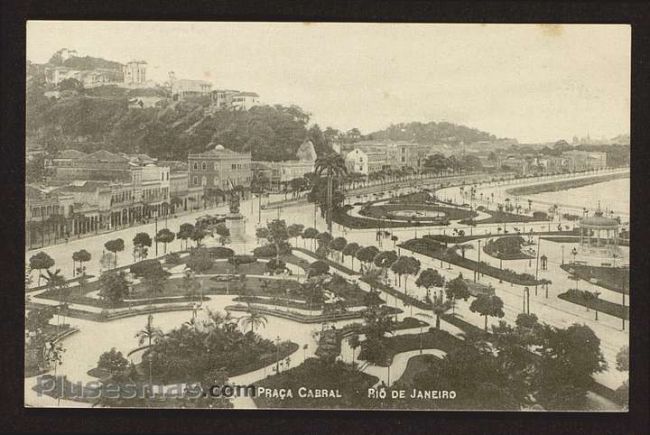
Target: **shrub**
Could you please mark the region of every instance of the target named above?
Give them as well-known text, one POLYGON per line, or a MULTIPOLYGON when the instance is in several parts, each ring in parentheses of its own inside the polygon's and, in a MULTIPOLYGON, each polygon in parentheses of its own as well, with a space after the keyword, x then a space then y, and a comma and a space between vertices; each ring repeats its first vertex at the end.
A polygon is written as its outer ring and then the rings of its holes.
MULTIPOLYGON (((268 258, 276 256, 276 249, 274 245, 267 245, 258 247, 253 250, 253 255, 258 258, 268 258)), ((291 248, 289 244, 285 242, 280 244, 280 255, 285 255, 291 253, 291 248)))
POLYGON ((180 264, 181 261, 180 256, 178 253, 171 253, 165 256, 165 263, 169 265, 176 265, 180 264))
POLYGON ((326 262, 318 260, 317 260, 310 265, 308 271, 308 277, 312 277, 321 275, 325 274, 329 272, 329 266, 326 262))
POLYGON ((235 265, 251 264, 257 262, 257 258, 254 257, 256 256, 250 255, 234 255, 228 259, 228 263, 235 265))
POLYGON ((534 219, 544 220, 548 220, 548 215, 546 212, 540 211, 535 211, 532 216, 533 216, 534 219))
POLYGON ((136 277, 141 277, 149 274, 155 272, 162 271, 162 265, 158 260, 154 259, 148 259, 133 264, 130 268, 130 272, 136 277))
POLYGON ((212 248, 207 248, 211 259, 227 259, 233 257, 234 253, 232 249, 224 247, 210 247, 212 248))

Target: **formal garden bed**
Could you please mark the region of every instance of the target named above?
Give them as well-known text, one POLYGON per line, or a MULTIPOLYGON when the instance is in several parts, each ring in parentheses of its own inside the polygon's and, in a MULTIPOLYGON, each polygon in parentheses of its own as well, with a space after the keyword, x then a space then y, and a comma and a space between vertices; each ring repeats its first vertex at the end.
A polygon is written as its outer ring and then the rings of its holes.
POLYGON ((597 300, 594 294, 588 290, 570 289, 568 291, 557 295, 557 297, 561 299, 584 307, 588 310, 593 310, 626 320, 629 320, 629 307, 598 298, 597 300))
POLYGON ((564 270, 570 273, 574 276, 589 282, 594 282, 591 280, 596 280, 595 284, 604 288, 620 293, 629 294, 629 268, 618 268, 599 266, 584 265, 573 263, 568 263, 559 266, 564 270))
POLYGON ((418 202, 410 204, 406 203, 400 204, 387 204, 366 206, 361 209, 359 214, 373 219, 392 220, 410 221, 430 225, 447 225, 450 221, 470 218, 477 215, 475 212, 459 208, 446 207, 438 205, 428 205, 418 202), (417 212, 421 212, 439 213, 441 216, 418 216, 417 212), (405 212, 416 212, 413 215, 403 215, 399 214, 400 211, 405 212))
MULTIPOLYGON (((347 228, 356 229, 394 228, 404 228, 422 225, 426 225, 423 222, 399 222, 387 220, 380 221, 380 220, 351 216, 347 213, 354 207, 350 205, 348 205, 335 209, 332 214, 332 221, 347 228)), ((439 225, 446 225, 444 224, 436 224, 439 225)))
POLYGON ((488 240, 483 247, 483 251, 487 254, 495 258, 502 260, 527 260, 533 257, 523 252, 522 251, 522 246, 526 245, 525 239, 520 236, 515 235, 511 236, 504 236, 488 240))
POLYGON ((541 284, 543 281, 535 280, 535 276, 525 273, 520 273, 507 269, 501 269, 491 266, 484 262, 477 262, 463 257, 456 252, 456 247, 447 248, 442 244, 431 239, 425 238, 418 238, 409 240, 401 244, 400 247, 423 255, 443 261, 474 271, 478 271, 482 274, 508 282, 519 285, 532 285, 541 284))
POLYGON ((378 378, 361 372, 342 362, 331 362, 318 358, 309 358, 300 365, 269 377, 256 383, 256 387, 268 390, 268 394, 258 395, 253 399, 258 408, 294 408, 317 409, 349 409, 370 408, 371 404, 367 397, 367 390, 377 383, 378 378), (291 397, 287 397, 287 391, 291 391, 291 397), (320 396, 326 395, 328 397, 315 397, 317 393, 320 396))
POLYGON ((458 224, 473 225, 485 224, 516 223, 541 222, 550 220, 547 214, 543 212, 534 212, 532 216, 511 213, 503 211, 499 211, 489 210, 483 207, 476 209, 491 216, 490 217, 477 220, 473 219, 474 218, 460 220, 458 224))
MULTIPOLYGON (((398 335, 390 337, 384 337, 382 341, 386 358, 379 361, 372 361, 374 364, 386 367, 391 364, 394 356, 399 353, 422 349, 439 349, 445 352, 449 352, 457 346, 462 345, 462 341, 458 338, 445 331, 432 328, 422 333, 398 335)), ((367 350, 363 345, 359 355, 359 359, 368 361, 367 350)))

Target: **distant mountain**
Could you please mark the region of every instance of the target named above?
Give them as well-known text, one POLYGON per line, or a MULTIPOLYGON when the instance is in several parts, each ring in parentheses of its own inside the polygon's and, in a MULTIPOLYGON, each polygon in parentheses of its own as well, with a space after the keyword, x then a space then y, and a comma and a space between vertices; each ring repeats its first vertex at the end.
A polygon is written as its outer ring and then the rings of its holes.
POLYGON ((405 141, 411 141, 422 144, 457 144, 461 143, 469 144, 484 141, 496 141, 497 137, 492 134, 472 128, 447 122, 431 122, 427 123, 411 122, 392 125, 386 129, 380 131, 374 132, 369 135, 373 139, 387 139, 396 141, 400 140, 405 141))

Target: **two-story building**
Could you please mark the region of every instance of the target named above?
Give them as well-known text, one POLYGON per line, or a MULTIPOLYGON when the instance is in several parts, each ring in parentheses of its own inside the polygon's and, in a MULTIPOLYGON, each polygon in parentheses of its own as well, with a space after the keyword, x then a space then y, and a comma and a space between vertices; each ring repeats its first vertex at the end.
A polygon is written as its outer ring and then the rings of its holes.
POLYGON ((251 159, 251 153, 238 153, 225 148, 221 145, 210 144, 208 151, 201 153, 192 153, 188 155, 190 187, 202 186, 204 190, 215 189, 226 191, 230 189, 230 183, 241 186, 245 189, 250 189, 250 185, 252 176, 251 159))

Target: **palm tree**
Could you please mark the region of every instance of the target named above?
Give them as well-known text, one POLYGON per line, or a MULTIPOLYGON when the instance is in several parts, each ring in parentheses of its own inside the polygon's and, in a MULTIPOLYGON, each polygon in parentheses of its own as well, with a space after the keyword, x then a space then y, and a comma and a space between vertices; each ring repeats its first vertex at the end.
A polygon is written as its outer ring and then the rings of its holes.
POLYGON ((338 154, 332 153, 332 154, 318 158, 315 163, 315 174, 319 176, 324 173, 327 177, 327 212, 326 216, 327 218, 328 232, 332 233, 332 221, 331 217, 333 189, 333 178, 339 178, 347 173, 347 169, 343 157, 338 154))
POLYGON ((151 389, 153 384, 152 379, 152 359, 151 350, 152 342, 163 337, 164 335, 161 329, 153 326, 153 315, 149 314, 148 318, 147 323, 144 328, 136 333, 136 337, 140 346, 141 346, 146 342, 148 342, 149 360, 149 383, 151 389))
MULTIPOLYGON (((61 273, 61 269, 57 269, 53 272, 46 270, 46 275, 41 275, 41 278, 45 279, 47 287, 53 291, 58 291, 59 301, 59 305, 57 308, 58 317, 57 318, 57 332, 58 334, 58 329, 61 322, 60 321, 61 312, 64 307, 64 303, 65 291, 68 287, 65 278, 61 273)), ((64 323, 65 321, 65 313, 64 315, 64 323)))
POLYGON ((251 329, 251 332, 255 332, 255 328, 258 328, 262 326, 266 326, 268 320, 265 315, 264 315, 257 310, 252 308, 250 304, 248 306, 249 314, 241 318, 240 321, 245 329, 250 325, 251 329))

